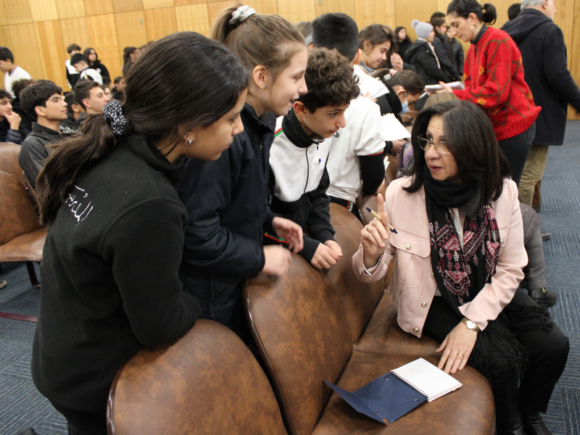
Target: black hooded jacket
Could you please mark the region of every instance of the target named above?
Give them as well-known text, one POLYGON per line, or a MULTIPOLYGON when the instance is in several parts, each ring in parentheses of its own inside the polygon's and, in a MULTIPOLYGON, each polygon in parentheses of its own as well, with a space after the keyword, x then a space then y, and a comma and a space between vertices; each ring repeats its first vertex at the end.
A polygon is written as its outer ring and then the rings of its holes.
POLYGON ((433 51, 430 46, 425 40, 418 39, 413 42, 411 47, 407 50, 406 55, 410 63, 414 66, 424 85, 438 84, 440 81, 447 82, 448 78, 446 74, 438 65, 437 59, 433 51))
POLYGON ((515 20, 507 22, 502 29, 508 33, 516 43, 521 53, 526 81, 532 92, 535 104, 543 108, 536 120, 536 136, 534 140, 534 145, 562 145, 566 126, 567 108, 567 103, 571 104, 576 110, 580 112, 580 90, 569 71, 567 65, 567 52, 562 31, 553 21, 540 11, 526 7, 515 20))

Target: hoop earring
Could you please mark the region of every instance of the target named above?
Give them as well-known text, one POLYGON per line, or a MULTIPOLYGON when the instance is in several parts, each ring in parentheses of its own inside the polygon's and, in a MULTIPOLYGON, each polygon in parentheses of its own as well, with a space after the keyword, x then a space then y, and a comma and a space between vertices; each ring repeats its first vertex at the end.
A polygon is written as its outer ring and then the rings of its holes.
POLYGON ((473 34, 475 35, 477 33, 477 29, 478 30, 476 25, 474 23, 470 28, 473 34), (474 29, 475 26, 475 31, 474 29))

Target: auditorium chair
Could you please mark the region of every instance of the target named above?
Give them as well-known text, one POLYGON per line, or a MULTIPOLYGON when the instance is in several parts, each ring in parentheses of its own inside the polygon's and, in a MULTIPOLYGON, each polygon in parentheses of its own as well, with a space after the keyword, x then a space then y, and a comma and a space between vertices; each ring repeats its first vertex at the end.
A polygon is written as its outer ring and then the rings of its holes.
POLYGON ((12 143, 0 143, 0 170, 11 175, 17 179, 23 186, 26 186, 25 176, 19 164, 18 159, 19 154, 22 146, 12 143))
POLYGON ((28 193, 23 181, 8 173, 0 171, 0 223, 0 263, 11 262, 26 262, 27 268, 32 285, 36 288, 41 288, 34 269, 33 262, 40 263, 42 259, 42 253, 47 233, 47 229, 40 226, 35 202, 28 193))
POLYGON ((251 330, 275 391, 288 432, 292 435, 369 434, 402 434, 406 435, 437 434, 494 434, 494 404, 490 386, 485 378, 470 366, 452 376, 464 384, 460 389, 433 402, 423 404, 395 422, 384 425, 356 412, 321 381, 327 380, 351 392, 395 368, 422 357, 436 364, 439 358, 435 353, 438 343, 424 336, 420 339, 404 332, 396 325, 396 312, 382 281, 365 285, 353 275, 351 259, 359 244, 361 223, 343 207, 331 203, 331 217, 337 240, 344 254, 339 263, 328 272, 318 271, 299 256, 293 254, 293 263, 286 277, 279 279, 259 276, 248 281, 245 290, 245 301, 251 330))
POLYGON ((178 434, 237 435, 262 434, 287 435, 277 402, 266 376, 253 355, 235 333, 219 323, 207 320, 198 320, 193 329, 175 342, 152 349, 143 349, 119 370, 111 386, 107 408, 108 435, 174 435, 178 434))

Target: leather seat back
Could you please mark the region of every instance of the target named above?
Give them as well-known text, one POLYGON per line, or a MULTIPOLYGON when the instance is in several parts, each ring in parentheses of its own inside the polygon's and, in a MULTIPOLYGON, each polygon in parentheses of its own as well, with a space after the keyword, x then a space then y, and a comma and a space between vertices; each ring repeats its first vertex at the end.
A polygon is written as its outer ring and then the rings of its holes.
POLYGON ((13 176, 20 182, 24 185, 26 185, 25 179, 23 171, 20 166, 18 161, 18 157, 22 146, 12 143, 0 143, 0 170, 9 174, 13 176))
POLYGON ((41 228, 35 208, 35 204, 22 183, 13 176, 0 170, 0 223, 0 246, 20 236, 37 230, 41 228))
POLYGON ((215 434, 261 434, 282 435, 286 434, 276 399, 266 377, 259 364, 245 345, 231 330, 215 322, 207 320, 198 320, 194 328, 176 342, 151 349, 143 349, 119 370, 112 384, 107 409, 108 435, 215 434))
POLYGON ((279 279, 262 276, 248 280, 245 290, 247 312, 252 332, 265 363, 278 398, 288 431, 294 435, 310 435, 331 394, 331 390, 323 384, 323 379, 334 383, 338 379, 350 356, 352 348, 351 335, 341 302, 325 273, 315 269, 301 257, 293 254, 293 263, 285 277, 279 279))
POLYGON ((384 292, 385 285, 383 280, 368 284, 362 282, 355 276, 352 265, 352 257, 359 248, 360 238, 360 232, 363 227, 356 217, 344 207, 336 204, 330 204, 331 222, 336 232, 335 239, 341 247, 343 255, 337 265, 329 270, 328 277, 342 304, 346 317, 352 345, 358 340, 373 314, 384 292))

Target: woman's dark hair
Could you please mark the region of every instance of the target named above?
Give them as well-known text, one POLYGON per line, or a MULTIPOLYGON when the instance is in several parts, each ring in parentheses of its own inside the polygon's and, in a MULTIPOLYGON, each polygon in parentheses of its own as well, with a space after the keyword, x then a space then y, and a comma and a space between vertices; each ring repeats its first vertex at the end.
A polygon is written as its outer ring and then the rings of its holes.
POLYGON ((258 65, 262 65, 269 70, 274 79, 289 65, 294 54, 304 48, 304 38, 298 29, 285 19, 277 15, 261 14, 253 14, 238 24, 229 24, 233 13, 242 5, 238 4, 225 9, 218 17, 213 25, 210 37, 222 43, 237 55, 249 73, 258 65))
POLYGON ((406 32, 406 28, 403 26, 400 26, 396 27, 394 34, 395 39, 399 45, 402 42, 406 42, 410 43, 412 42, 408 34, 408 32, 405 39, 404 40, 400 40, 399 36, 399 32, 404 29, 406 32))
MULTIPOLYGON (((232 109, 248 84, 248 73, 237 58, 222 45, 194 32, 180 32, 168 36, 154 43, 132 68, 126 80, 126 98, 123 104, 123 113, 128 122, 128 131, 146 136, 150 142, 168 141, 168 155, 188 132, 195 127, 211 125, 232 109)), ((72 138, 60 145, 49 158, 37 181, 37 189, 41 223, 47 224, 53 221, 59 208, 63 203, 81 173, 96 164, 115 148, 117 141, 109 123, 101 114, 88 116, 83 125, 83 134, 72 138)))
POLYGON ((379 24, 373 24, 364 28, 359 34, 359 48, 365 51, 364 42, 368 40, 372 47, 383 43, 387 41, 391 42, 391 47, 388 51, 387 55, 387 59, 390 59, 391 54, 398 51, 398 44, 394 32, 387 26, 379 24))
POLYGON ((457 165, 460 179, 472 189, 471 199, 462 209, 467 216, 473 217, 489 202, 498 199, 502 192, 504 178, 510 175, 511 171, 508 161, 500 149, 489 117, 479 106, 467 101, 452 101, 438 104, 422 110, 414 122, 412 133, 412 143, 414 158, 412 173, 412 184, 404 190, 412 193, 418 191, 423 184, 424 176, 424 171, 429 170, 426 166, 425 153, 420 147, 418 136, 425 137, 428 125, 433 116, 442 116, 445 139, 448 149, 453 156, 457 165))
POLYGON ((484 5, 480 5, 476 0, 453 0, 449 5, 447 9, 447 14, 454 14, 465 19, 467 19, 471 13, 475 14, 478 20, 486 24, 494 24, 497 18, 496 10, 494 5, 490 3, 485 3, 484 5))
POLYGON ((423 94, 424 85, 420 77, 416 72, 409 70, 403 70, 387 81, 388 84, 392 87, 398 85, 402 86, 409 95, 423 94))
POLYGON ((101 63, 100 62, 98 55, 98 54, 94 48, 88 47, 84 49, 83 53, 85 56, 89 61, 89 65, 91 66, 97 64, 101 63), (91 51, 92 49, 95 53, 96 59, 94 62, 90 60, 89 56, 91 51))
POLYGON ((126 64, 131 60, 130 55, 134 53, 137 49, 137 47, 125 47, 123 51, 123 63, 126 64))

